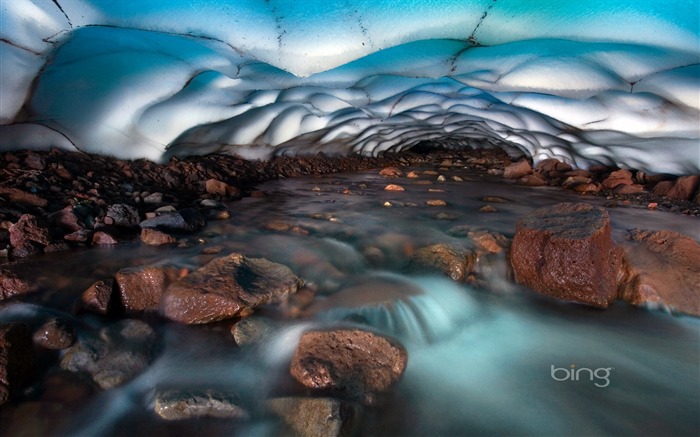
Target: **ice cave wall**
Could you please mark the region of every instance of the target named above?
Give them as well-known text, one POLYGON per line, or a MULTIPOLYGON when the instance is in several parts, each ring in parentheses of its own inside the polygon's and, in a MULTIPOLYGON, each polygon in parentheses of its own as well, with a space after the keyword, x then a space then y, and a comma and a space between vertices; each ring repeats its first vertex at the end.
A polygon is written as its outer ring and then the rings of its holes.
POLYGON ((670 173, 700 172, 700 1, 676 1, 442 0, 367 1, 219 0, 1 0, 0 9, 0 149, 62 147, 131 158, 167 159, 171 156, 231 151, 250 158, 313 152, 376 154, 406 148, 428 139, 457 147, 479 144, 521 149, 535 158, 556 157, 584 167, 596 162, 670 173))

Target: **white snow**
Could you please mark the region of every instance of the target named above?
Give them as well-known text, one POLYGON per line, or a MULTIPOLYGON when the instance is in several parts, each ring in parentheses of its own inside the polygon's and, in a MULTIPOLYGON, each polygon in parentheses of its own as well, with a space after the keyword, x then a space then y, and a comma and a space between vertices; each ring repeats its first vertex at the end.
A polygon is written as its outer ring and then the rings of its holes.
POLYGON ((404 149, 427 139, 458 147, 480 144, 522 149, 538 160, 554 156, 582 167, 598 162, 659 172, 684 173, 700 171, 700 6, 697 0, 680 2, 603 0, 574 1, 406 0, 400 2, 257 0, 151 0, 144 2, 115 2, 111 0, 13 0, 0 3, 0 149, 75 148, 129 159, 145 157, 159 162, 175 155, 229 152, 252 158, 266 158, 273 154, 326 153, 377 153, 404 149))

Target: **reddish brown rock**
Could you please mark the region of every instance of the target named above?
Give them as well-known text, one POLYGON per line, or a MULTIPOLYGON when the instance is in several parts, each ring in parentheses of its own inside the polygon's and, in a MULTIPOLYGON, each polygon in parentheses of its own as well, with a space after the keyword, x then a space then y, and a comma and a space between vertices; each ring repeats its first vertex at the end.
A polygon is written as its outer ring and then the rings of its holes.
POLYGON ((487 253, 495 254, 500 253, 510 245, 510 241, 503 235, 497 232, 485 231, 469 231, 467 235, 477 246, 478 250, 487 253))
POLYGON ((617 277, 620 261, 620 251, 614 246, 611 238, 610 219, 605 209, 582 203, 563 203, 557 205, 536 210, 524 216, 518 221, 511 249, 511 261, 517 282, 543 294, 560 299, 605 308, 617 297, 617 277))
POLYGON ((390 184, 385 186, 384 190, 389 191, 405 191, 405 190, 402 186, 395 184, 390 184))
POLYGON ((572 169, 571 165, 554 158, 549 158, 541 161, 537 164, 535 168, 538 172, 542 173, 546 176, 552 172, 556 172, 565 173, 571 171, 572 169))
POLYGON ((151 228, 142 228, 140 235, 140 240, 145 244, 153 246, 157 246, 176 243, 178 239, 164 232, 151 228))
POLYGON ((26 192, 17 188, 4 187, 0 187, 0 198, 3 198, 10 202, 40 207, 44 207, 48 204, 47 200, 36 195, 31 193, 26 192))
POLYGON ((688 236, 670 231, 655 231, 634 229, 629 232, 627 240, 623 245, 624 251, 624 268, 620 286, 620 297, 634 305, 651 304, 663 304, 676 311, 700 317, 700 245, 688 236))
POLYGON ((169 282, 169 273, 167 268, 155 266, 147 266, 122 269, 115 274, 115 280, 117 287, 118 295, 125 310, 129 313, 148 311, 155 311, 159 310, 161 297, 169 282))
POLYGON ((529 174, 523 176, 517 180, 518 185, 531 186, 543 186, 547 185, 546 179, 539 173, 535 173, 529 174))
POLYGON ((75 339, 73 330, 66 320, 56 318, 52 318, 45 323, 34 333, 33 338, 34 342, 44 348, 58 350, 65 349, 71 346, 75 339))
POLYGON ((48 225, 43 219, 34 216, 30 214, 23 214, 16 223, 10 226, 9 232, 11 245, 14 247, 19 247, 31 242, 36 243, 42 246, 47 246, 50 242, 50 237, 48 225))
POLYGON ((79 242, 83 243, 89 241, 92 237, 93 232, 86 229, 80 229, 80 230, 64 235, 64 240, 68 241, 79 242))
POLYGON ((130 205, 122 204, 114 204, 109 206, 104 220, 106 224, 121 227, 138 227, 140 220, 138 210, 130 205))
POLYGON ((379 173, 381 176, 390 177, 398 177, 402 175, 403 173, 399 168, 395 167, 387 167, 382 169, 379 173))
POLYGON ((111 308, 111 301, 114 289, 114 282, 111 278, 106 280, 100 280, 91 285, 81 296, 81 306, 85 309, 103 315, 107 314, 111 308))
POLYGON ((328 393, 370 404, 376 403, 377 396, 390 390, 400 379, 406 367, 408 356, 404 348, 396 342, 370 332, 354 329, 340 329, 331 331, 314 331, 305 333, 301 338, 290 365, 290 374, 304 386, 322 393, 328 393))
POLYGON ((603 188, 612 190, 613 189, 620 185, 633 185, 633 176, 630 171, 625 169, 621 169, 613 172, 605 179, 603 180, 601 184, 603 188))
POLYGON ((432 200, 427 200, 426 203, 429 206, 447 206, 447 204, 444 200, 438 199, 430 199, 432 200))
POLYGON ((37 286, 26 280, 19 277, 13 272, 7 269, 0 269, 0 300, 2 300, 18 295, 29 293, 37 290, 37 286))
POLYGON ((0 324, 0 405, 6 403, 10 397, 25 384, 33 371, 34 363, 34 358, 32 350, 32 341, 30 331, 26 325, 19 323, 0 324))
POLYGON ((693 197, 700 185, 700 175, 692 175, 690 176, 683 176, 674 181, 663 181, 657 184, 654 188, 653 193, 657 195, 665 196, 677 199, 688 200, 693 200, 693 197))
POLYGON ((92 243, 95 245, 113 245, 118 244, 118 240, 111 235, 102 231, 98 231, 93 234, 92 239, 92 243))
POLYGON ((573 187, 573 191, 583 194, 596 193, 600 192, 602 189, 601 185, 597 183, 588 183, 584 184, 580 184, 573 187))
POLYGON ((263 304, 282 302, 301 285, 302 281, 285 266, 262 259, 247 258, 240 254, 232 254, 227 256, 215 259, 203 267, 169 286, 164 295, 162 308, 165 316, 173 320, 189 324, 207 323, 235 317, 243 310, 253 308, 263 304))
POLYGON ((519 179, 533 172, 530 164, 527 160, 523 159, 519 161, 511 164, 505 167, 503 175, 504 179, 519 179))
POLYGON ((591 183, 592 181, 590 177, 578 176, 568 176, 562 183, 563 188, 572 189, 578 185, 591 183))
POLYGON ((445 244, 436 244, 426 247, 420 248, 413 253, 410 266, 412 270, 421 271, 437 271, 447 276, 456 281, 463 281, 473 271, 476 259, 476 256, 468 250, 445 244))
POLYGON ((267 407, 284 422, 286 428, 277 435, 293 435, 301 437, 338 437, 358 435, 356 428, 360 421, 362 409, 359 405, 332 398, 287 397, 271 399, 266 402, 267 407))
POLYGON ((48 218, 49 222, 54 226, 58 226, 71 233, 83 229, 84 227, 74 210, 73 206, 68 206, 49 215, 48 218))
POLYGON ((644 191, 644 187, 638 184, 633 184, 629 185, 623 184, 618 186, 612 191, 616 194, 636 194, 640 193, 644 191))
POLYGON ((207 193, 224 197, 236 197, 240 196, 240 192, 237 188, 219 180, 215 179, 208 179, 205 183, 205 188, 207 193))
POLYGON ((46 167, 46 161, 44 157, 35 153, 29 152, 24 161, 26 166, 31 169, 36 170, 44 170, 46 167))

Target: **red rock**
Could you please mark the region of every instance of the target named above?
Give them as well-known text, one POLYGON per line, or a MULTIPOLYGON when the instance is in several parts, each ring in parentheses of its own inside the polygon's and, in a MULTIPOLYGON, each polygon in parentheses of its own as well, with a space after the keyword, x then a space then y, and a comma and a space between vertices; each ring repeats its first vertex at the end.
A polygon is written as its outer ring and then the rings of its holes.
POLYGON ((241 311, 270 303, 277 303, 286 300, 289 294, 296 292, 302 281, 285 266, 262 259, 247 258, 243 255, 234 253, 224 257, 216 258, 201 268, 169 286, 163 296, 162 309, 165 316, 173 320, 189 324, 207 323, 236 317, 241 311))
POLYGON ((0 324, 0 405, 6 403, 12 395, 18 391, 25 384, 32 373, 35 361, 32 350, 32 341, 30 331, 26 325, 19 323, 0 324))
POLYGON ((664 181, 657 184, 653 190, 653 194, 665 196, 677 199, 688 200, 693 200, 693 197, 700 185, 700 175, 692 175, 690 176, 684 176, 680 177, 675 181, 664 181))
POLYGON ((12 225, 9 230, 11 246, 16 247, 22 246, 29 242, 34 242, 42 246, 47 246, 50 242, 50 237, 48 225, 43 219, 34 216, 30 214, 24 214, 19 218, 18 222, 12 225))
POLYGON ((80 230, 67 234, 62 237, 67 241, 82 242, 86 242, 90 240, 92 236, 93 232, 86 229, 80 229, 80 230))
POLYGON ((83 229, 84 227, 80 220, 75 213, 73 206, 68 206, 47 216, 49 221, 54 226, 58 226, 72 233, 83 229))
POLYGON ((102 231, 98 231, 93 234, 92 239, 92 243, 96 245, 113 245, 118 244, 118 240, 117 240, 111 235, 102 231))
POLYGON ((270 399, 266 403, 267 407, 284 422, 286 428, 277 435, 290 435, 310 437, 314 436, 323 437, 338 437, 359 435, 356 428, 361 420, 361 406, 336 399, 328 398, 287 397, 270 399))
POLYGON ((106 280, 100 280, 91 285, 81 296, 81 304, 84 309, 100 314, 105 315, 111 310, 111 301, 114 289, 114 282, 111 278, 106 280))
POLYGON ((105 223, 120 227, 135 227, 139 226, 139 222, 140 220, 138 210, 130 205, 124 204, 114 204, 109 206, 105 218, 105 223))
POLYGON ((205 188, 207 193, 224 197, 239 197, 240 193, 239 189, 224 182, 220 181, 216 179, 208 179, 205 183, 205 188))
POLYGON ((524 216, 518 221, 511 249, 511 262, 514 270, 516 281, 540 293, 563 300, 573 301, 603 308, 607 307, 617 296, 616 277, 619 269, 620 255, 618 248, 614 246, 611 238, 610 219, 605 209, 582 203, 564 203, 549 207, 541 208, 524 216))
POLYGON ((408 357, 404 348, 396 342, 370 332, 354 329, 338 329, 331 331, 314 331, 305 333, 301 338, 293 356, 290 367, 290 374, 304 386, 322 393, 328 393, 370 404, 376 404, 377 396, 390 390, 400 379, 405 370, 408 357))
POLYGON ((34 194, 25 192, 25 191, 15 188, 4 187, 0 187, 0 197, 4 198, 10 202, 40 207, 45 207, 48 203, 48 201, 34 194))
POLYGON ((612 191, 616 194, 635 194, 639 193, 644 192, 644 187, 638 184, 633 184, 629 185, 623 184, 624 185, 619 185, 612 191))
POLYGON ((601 191, 602 188, 600 184, 596 183, 587 183, 585 184, 580 184, 573 187, 573 191, 583 194, 593 193, 597 193, 601 191))
POLYGON ((46 167, 46 161, 44 157, 35 153, 29 152, 24 161, 26 166, 31 169, 36 170, 44 170, 46 167))
POLYGON ((388 184, 390 185, 386 185, 384 189, 386 191, 405 191, 405 190, 402 186, 394 184, 388 184))
POLYGON ((447 206, 447 204, 444 200, 438 199, 433 199, 426 201, 426 203, 429 206, 447 206))
POLYGON ((518 179, 517 183, 520 185, 531 186, 543 186, 547 185, 547 182, 542 175, 538 173, 531 174, 525 175, 518 179))
POLYGON ((478 250, 487 253, 496 254, 501 252, 510 246, 510 241, 503 235, 497 232, 485 231, 469 231, 467 234, 470 239, 477 245, 478 250))
POLYGON ((482 206, 479 210, 480 212, 489 213, 495 212, 497 211, 496 208, 491 205, 484 205, 486 206, 482 206))
POLYGON ((519 179, 533 172, 530 164, 527 160, 523 159, 519 161, 511 164, 505 167, 503 175, 504 179, 519 179))
POLYGON ((161 297, 169 282, 169 273, 167 268, 154 266, 149 266, 145 267, 136 267, 123 269, 117 272, 114 277, 117 287, 118 295, 123 306, 127 313, 131 313, 147 311, 155 311, 159 310, 161 297))
POLYGON ((75 339, 73 330, 66 320, 56 318, 52 318, 45 323, 34 333, 33 338, 34 342, 47 349, 59 350, 68 348, 72 345, 75 339))
POLYGON ((649 303, 666 305, 676 311, 700 317, 700 245, 688 236, 670 231, 655 231, 635 229, 629 232, 627 241, 623 243, 624 253, 624 268, 620 286, 620 297, 633 304, 640 305, 649 303))
POLYGON ((603 188, 612 190, 613 189, 620 185, 629 185, 633 184, 632 173, 628 170, 623 169, 612 172, 605 180, 603 180, 601 184, 603 188))
POLYGON ((567 177, 578 177, 591 178, 593 174, 589 171, 581 169, 575 169, 577 170, 572 170, 567 172, 562 176, 567 177))
POLYGON ((176 243, 178 239, 168 234, 152 228, 142 228, 140 236, 140 240, 145 244, 153 246, 157 246, 176 243))
POLYGON ((473 272, 476 257, 471 251, 454 246, 443 244, 436 244, 430 246, 421 248, 415 251, 412 256, 410 265, 413 270, 422 271, 437 271, 447 276, 456 281, 464 281, 468 275, 473 272))
POLYGON ((411 171, 405 176, 408 178, 419 178, 420 176, 420 172, 415 171, 411 171))
POLYGON ((0 300, 2 300, 18 295, 34 292, 38 287, 26 280, 19 277, 10 270, 2 268, 4 269, 0 269, 0 300))
POLYGON ((387 167, 383 169, 378 173, 382 176, 389 177, 398 177, 402 175, 403 173, 399 168, 395 167, 387 167))
POLYGON ((584 184, 588 184, 592 182, 590 177, 578 176, 569 176, 563 181, 562 185, 564 188, 571 189, 578 185, 584 184))

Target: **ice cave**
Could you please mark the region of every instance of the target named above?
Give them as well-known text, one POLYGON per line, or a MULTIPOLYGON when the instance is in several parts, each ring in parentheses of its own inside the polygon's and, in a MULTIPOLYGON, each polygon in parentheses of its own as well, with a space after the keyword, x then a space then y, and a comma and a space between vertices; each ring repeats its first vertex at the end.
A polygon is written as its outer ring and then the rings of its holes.
POLYGON ((100 436, 143 435, 277 436, 453 435, 518 436, 699 435, 700 427, 700 0, 0 0, 0 435, 100 436))

